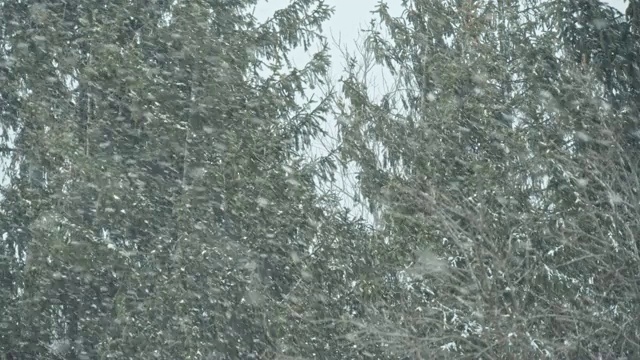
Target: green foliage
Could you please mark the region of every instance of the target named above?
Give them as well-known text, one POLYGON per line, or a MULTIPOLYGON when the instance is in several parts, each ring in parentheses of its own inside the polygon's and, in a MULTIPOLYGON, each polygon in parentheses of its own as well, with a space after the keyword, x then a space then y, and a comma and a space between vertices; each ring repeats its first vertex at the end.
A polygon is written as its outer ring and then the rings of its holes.
POLYGON ((366 38, 358 47, 361 58, 348 57, 340 96, 326 80, 330 63, 322 26, 333 11, 320 0, 295 0, 262 23, 251 16, 255 0, 86 2, 6 1, 0 4, 0 118, 3 184, 0 213, 0 357, 24 359, 72 359, 417 358, 573 358, 637 356, 639 352, 637 209, 638 32, 636 2, 631 2, 626 17, 597 1, 403 1, 404 12, 396 19, 381 2, 366 38), (338 164, 358 169, 356 196, 362 196, 376 220, 373 227, 340 206, 338 193, 320 190, 343 179, 338 164), (329 134, 330 114, 338 117, 339 145, 324 156, 310 160, 310 146, 329 134), (299 69, 288 58, 296 47, 309 51, 320 49, 299 69), (381 69, 392 85, 382 90, 370 76, 381 69), (319 98, 308 94, 314 89, 330 89, 319 98))
MULTIPOLYGON (((616 57, 609 51, 625 47, 597 17, 614 15, 603 4, 575 2, 581 9, 560 7, 567 2, 449 1, 407 1, 401 18, 393 18, 384 4, 378 6, 379 26, 374 24, 365 43, 362 62, 352 61, 343 82, 343 98, 337 103, 345 122, 341 130, 343 160, 358 164, 360 190, 382 222, 378 234, 389 239, 379 252, 389 254, 383 262, 396 273, 405 275, 403 299, 368 304, 379 311, 363 334, 379 337, 392 353, 419 358, 487 358, 538 357, 571 358, 610 354, 632 356, 638 352, 637 304, 634 300, 637 284, 627 267, 638 263, 634 227, 636 166, 626 162, 628 126, 621 126, 628 118, 622 108, 636 108, 629 85, 633 75, 621 73, 607 59, 616 57), (394 83, 380 99, 374 99, 368 87, 370 58, 391 74, 394 83), (591 51, 598 62, 582 62, 584 51, 591 51), (614 272, 618 278, 615 289, 608 279, 614 272), (593 43, 598 37, 612 46, 593 43), (620 104, 612 107, 612 93, 620 104), (382 310, 393 305, 393 315, 382 310)), ((378 291, 393 293, 393 288, 385 281, 378 291)), ((352 340, 356 346, 368 344, 363 337, 352 340)))
POLYGON ((315 177, 327 177, 333 167, 331 159, 322 160, 323 169, 302 157, 311 139, 320 134, 330 101, 306 98, 307 88, 322 85, 329 63, 325 44, 302 69, 287 68, 289 51, 301 45, 306 50, 316 43, 324 43, 320 27, 332 12, 322 1, 294 1, 261 24, 251 14, 252 1, 130 1, 56 3, 44 2, 3 2, 3 46, 3 136, 11 128, 17 135, 3 138, 17 167, 3 193, 1 282, 2 330, 0 349, 13 358, 123 359, 262 358, 316 354, 324 359, 341 353, 340 332, 329 332, 312 321, 337 317, 345 310, 324 305, 339 298, 353 275, 340 274, 326 258, 331 255, 341 269, 353 256, 332 246, 345 232, 351 236, 345 247, 364 238, 367 229, 341 217, 332 198, 316 191, 315 177))

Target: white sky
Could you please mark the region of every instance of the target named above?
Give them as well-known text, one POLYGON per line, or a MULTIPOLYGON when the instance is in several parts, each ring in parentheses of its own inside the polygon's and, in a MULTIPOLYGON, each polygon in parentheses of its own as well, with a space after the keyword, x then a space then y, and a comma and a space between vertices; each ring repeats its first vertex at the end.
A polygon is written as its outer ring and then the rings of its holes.
POLYGON ((605 2, 610 4, 612 6, 617 8, 620 12, 624 13, 626 9, 627 4, 625 4, 629 1, 623 0, 609 0, 607 1, 605 0, 605 2))

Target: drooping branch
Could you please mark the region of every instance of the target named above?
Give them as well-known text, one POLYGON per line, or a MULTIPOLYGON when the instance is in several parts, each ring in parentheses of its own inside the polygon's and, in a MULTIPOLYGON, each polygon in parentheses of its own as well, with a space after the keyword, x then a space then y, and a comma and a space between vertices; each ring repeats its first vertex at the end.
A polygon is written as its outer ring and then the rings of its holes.
POLYGON ((0 153, 5 153, 17 151, 17 149, 6 146, 0 146, 0 153))

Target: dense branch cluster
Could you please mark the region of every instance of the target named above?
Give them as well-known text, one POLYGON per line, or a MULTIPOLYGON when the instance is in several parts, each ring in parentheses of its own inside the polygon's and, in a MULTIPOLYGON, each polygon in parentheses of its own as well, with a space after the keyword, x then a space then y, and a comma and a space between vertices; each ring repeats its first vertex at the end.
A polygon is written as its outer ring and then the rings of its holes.
POLYGON ((294 0, 265 20, 256 19, 253 0, 175 1, 0 1, 0 350, 0 359, 285 359, 632 359, 640 356, 640 123, 640 42, 638 1, 630 1, 625 15, 598 0, 403 0, 403 15, 392 17, 386 4, 379 3, 370 26, 353 49, 342 49, 347 62, 339 81, 330 77, 329 43, 322 31, 333 10, 320 0, 294 0), (291 52, 300 47, 310 55, 307 63, 294 65, 291 52))

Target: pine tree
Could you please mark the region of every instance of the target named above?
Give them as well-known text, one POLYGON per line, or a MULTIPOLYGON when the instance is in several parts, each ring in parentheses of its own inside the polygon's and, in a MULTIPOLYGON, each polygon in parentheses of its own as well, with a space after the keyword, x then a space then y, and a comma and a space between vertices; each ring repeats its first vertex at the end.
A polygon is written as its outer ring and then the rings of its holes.
POLYGON ((324 159, 324 167, 304 159, 305 144, 319 133, 330 104, 328 98, 317 101, 305 96, 308 87, 321 84, 329 62, 320 27, 332 12, 322 1, 297 0, 261 24, 251 14, 252 1, 159 1, 64 2, 3 2, 3 73, 7 80, 3 93, 3 135, 13 128, 15 139, 3 139, 18 170, 11 172, 2 202, 3 256, 1 271, 3 287, 2 350, 17 359, 46 358, 84 359, 108 357, 127 359, 168 358, 241 358, 330 354, 340 350, 339 329, 331 334, 310 320, 331 318, 342 311, 326 304, 341 296, 351 279, 332 269, 327 257, 334 253, 339 270, 352 256, 328 245, 345 234, 361 240, 367 230, 340 216, 333 199, 317 192, 314 181, 332 172, 331 158, 324 159), (292 69, 286 54, 298 45, 310 50, 318 42, 322 46, 302 69, 292 69))

